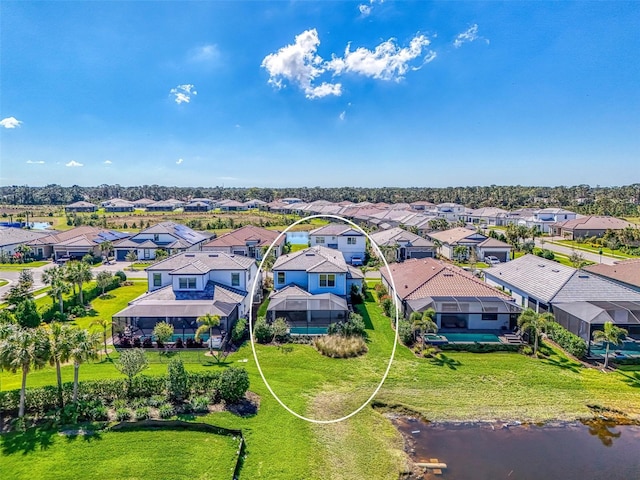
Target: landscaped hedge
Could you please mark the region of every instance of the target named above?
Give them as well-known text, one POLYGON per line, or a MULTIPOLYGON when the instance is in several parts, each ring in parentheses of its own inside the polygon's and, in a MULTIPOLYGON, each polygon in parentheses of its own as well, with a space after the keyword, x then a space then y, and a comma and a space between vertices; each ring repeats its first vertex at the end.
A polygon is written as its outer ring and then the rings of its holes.
MULTIPOLYGON (((126 379, 110 379, 80 382, 78 396, 81 401, 99 400, 104 404, 112 404, 118 400, 128 401, 126 379)), ((221 372, 188 372, 188 379, 190 395, 202 395, 206 394, 217 401, 228 396, 220 390, 229 387, 221 381, 221 372)), ((58 407, 57 386, 46 386, 34 388, 27 388, 25 398, 26 411, 41 415, 58 407)), ((148 398, 156 395, 165 396, 167 375, 155 376, 137 375, 132 382, 132 397, 143 397, 148 398)), ((20 395, 20 389, 0 392, 0 413, 14 413, 18 411, 20 395)), ((63 383, 63 397, 65 404, 70 403, 72 399, 73 382, 63 383)), ((234 388, 233 395, 238 396, 237 388, 234 388)), ((236 367, 235 370, 243 370, 236 367)))
POLYGON ((547 329, 547 334, 551 340, 552 340, 568 353, 579 359, 585 356, 587 352, 587 343, 580 337, 570 332, 559 324, 554 322, 555 323, 550 323, 547 329))
POLYGON ((457 351, 475 353, 509 352, 518 352, 520 346, 518 345, 498 343, 448 343, 446 344, 438 345, 438 348, 443 351, 457 351))

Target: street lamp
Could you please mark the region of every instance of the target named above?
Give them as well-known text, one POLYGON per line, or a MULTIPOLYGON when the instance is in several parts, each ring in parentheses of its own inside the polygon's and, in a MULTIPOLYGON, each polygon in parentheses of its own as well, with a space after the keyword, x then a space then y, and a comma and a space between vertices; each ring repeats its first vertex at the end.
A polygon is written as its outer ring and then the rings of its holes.
POLYGON ((598 254, 599 252, 600 259, 600 263, 602 263, 602 255, 603 251, 602 248, 600 248, 598 254))

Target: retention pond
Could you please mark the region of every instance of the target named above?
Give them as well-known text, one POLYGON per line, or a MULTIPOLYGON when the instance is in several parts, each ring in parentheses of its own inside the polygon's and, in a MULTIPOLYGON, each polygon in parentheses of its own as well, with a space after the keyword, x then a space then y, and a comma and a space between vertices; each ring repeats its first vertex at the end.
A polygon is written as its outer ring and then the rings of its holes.
POLYGON ((418 420, 400 418, 393 421, 406 439, 406 449, 416 464, 445 464, 446 468, 434 469, 416 468, 413 478, 457 480, 497 480, 501 479, 516 480, 558 479, 567 480, 589 480, 593 479, 622 480, 640 479, 640 426, 622 425, 601 421, 590 424, 576 424, 552 426, 529 426, 500 424, 486 425, 429 424, 418 420))

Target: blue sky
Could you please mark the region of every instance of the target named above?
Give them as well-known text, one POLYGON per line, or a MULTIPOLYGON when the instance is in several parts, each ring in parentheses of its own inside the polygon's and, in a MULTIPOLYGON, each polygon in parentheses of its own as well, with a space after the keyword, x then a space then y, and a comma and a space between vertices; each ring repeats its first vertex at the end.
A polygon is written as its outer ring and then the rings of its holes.
POLYGON ((0 184, 40 185, 157 184, 188 186, 442 186, 508 184, 539 185, 619 185, 640 182, 640 2, 423 2, 363 0, 352 2, 21 2, 2 1, 0 31, 0 184))

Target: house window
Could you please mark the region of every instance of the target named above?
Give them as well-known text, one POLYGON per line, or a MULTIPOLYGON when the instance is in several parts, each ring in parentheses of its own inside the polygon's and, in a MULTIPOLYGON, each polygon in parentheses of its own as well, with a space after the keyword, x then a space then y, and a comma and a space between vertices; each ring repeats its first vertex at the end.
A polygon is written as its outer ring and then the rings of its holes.
POLYGON ((154 234, 153 238, 154 242, 158 242, 159 240, 159 234, 154 234))
POLYGON ((325 238, 320 236, 321 237, 316 237, 316 244, 324 244, 325 242, 325 238))
POLYGON ((196 278, 194 277, 181 277, 183 278, 179 278, 179 288, 182 289, 195 289, 196 287, 196 278))
POLYGON ((319 278, 320 287, 335 287, 336 282, 335 281, 335 274, 320 274, 320 280, 319 278))
POLYGON ((457 312, 458 310, 458 304, 456 303, 444 303, 442 306, 442 311, 445 312, 457 312))
POLYGON ((280 284, 284 284, 285 282, 285 272, 277 272, 277 283, 280 284))
POLYGON ((161 274, 159 273, 154 273, 153 276, 153 286, 156 287, 160 287, 161 285, 161 274))
POLYGON ((240 285, 240 274, 238 273, 232 273, 231 276, 231 285, 235 287, 240 285))
POLYGON ((498 319, 498 314, 496 313, 483 313, 482 316, 482 320, 485 321, 497 321, 498 319))
POLYGON ((347 244, 350 245, 356 245, 356 242, 357 238, 355 237, 347 237, 347 244))

